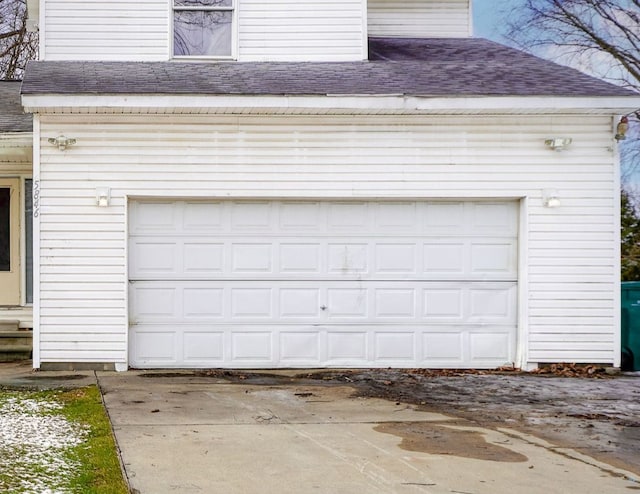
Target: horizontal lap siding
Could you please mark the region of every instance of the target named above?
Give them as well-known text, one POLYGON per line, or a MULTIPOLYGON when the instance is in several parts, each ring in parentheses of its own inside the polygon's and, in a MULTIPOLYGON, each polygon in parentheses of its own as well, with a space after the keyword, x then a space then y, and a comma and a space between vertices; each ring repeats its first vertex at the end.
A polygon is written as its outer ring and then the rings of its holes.
POLYGON ((45 5, 45 56, 47 60, 67 60, 136 61, 158 61, 167 60, 169 52, 169 5, 167 0, 139 0, 135 2, 120 0, 101 1, 95 0, 46 0, 45 5))
POLYGON ((32 165, 31 161, 25 161, 15 162, 17 161, 3 162, 0 155, 0 177, 9 177, 23 175, 32 175, 32 165))
POLYGON ((528 360, 542 362, 559 360, 613 362, 617 279, 615 272, 614 177, 609 118, 593 116, 563 117, 450 117, 316 117, 85 117, 42 117, 41 202, 41 320, 43 361, 68 360, 124 360, 126 353, 126 197, 184 197, 367 198, 508 198, 529 197, 527 245, 529 291, 528 360), (542 142, 550 136, 570 136, 574 140, 569 150, 561 153, 549 151, 542 142), (47 137, 61 133, 76 138, 78 143, 62 153, 45 142, 47 137), (557 210, 542 207, 542 189, 558 188, 562 204, 557 210), (113 201, 108 209, 95 207, 95 188, 109 185, 113 201), (70 341, 77 354, 64 350, 70 341))
POLYGON ((241 0, 239 4, 239 51, 238 60, 243 61, 344 61, 361 60, 366 58, 364 43, 365 18, 363 0, 335 0, 331 1, 309 0, 283 0, 275 1, 253 0, 241 0))
POLYGON ((368 0, 368 36, 413 37, 467 37, 471 35, 469 0, 368 0))

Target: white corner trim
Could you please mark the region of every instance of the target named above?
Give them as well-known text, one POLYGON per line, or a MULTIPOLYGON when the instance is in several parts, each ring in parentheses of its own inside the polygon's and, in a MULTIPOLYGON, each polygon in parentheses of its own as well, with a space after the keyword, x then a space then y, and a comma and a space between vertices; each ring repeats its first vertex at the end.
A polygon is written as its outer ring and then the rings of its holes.
MULTIPOLYGON (((40 355, 40 247, 40 223, 39 204, 40 182, 40 140, 36 138, 33 142, 33 216, 33 313, 33 351, 32 360, 34 369, 39 369, 41 364, 40 355)), ((33 121, 33 130, 35 135, 40 136, 40 120, 38 115, 35 115, 33 121)))
MULTIPOLYGON (((613 294, 614 311, 614 338, 613 367, 619 368, 621 365, 621 346, 622 342, 621 327, 622 320, 621 313, 621 232, 620 224, 621 218, 621 183, 620 160, 620 148, 617 144, 612 144, 613 148, 613 157, 612 161, 613 169, 613 210, 614 212, 613 225, 614 260, 613 265, 613 279, 615 280, 613 294)), ((614 116, 612 119, 612 135, 615 134, 617 125, 621 116, 614 116)))

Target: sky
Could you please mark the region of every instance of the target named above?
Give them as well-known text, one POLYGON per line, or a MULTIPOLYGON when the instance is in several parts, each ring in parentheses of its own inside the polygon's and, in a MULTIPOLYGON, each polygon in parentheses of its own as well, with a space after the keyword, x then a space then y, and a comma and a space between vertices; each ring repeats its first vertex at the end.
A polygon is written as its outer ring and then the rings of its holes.
POLYGON ((505 17, 507 12, 513 7, 523 4, 523 0, 473 0, 473 11, 474 35, 480 37, 491 39, 500 42, 506 42, 500 33, 501 20, 505 17))

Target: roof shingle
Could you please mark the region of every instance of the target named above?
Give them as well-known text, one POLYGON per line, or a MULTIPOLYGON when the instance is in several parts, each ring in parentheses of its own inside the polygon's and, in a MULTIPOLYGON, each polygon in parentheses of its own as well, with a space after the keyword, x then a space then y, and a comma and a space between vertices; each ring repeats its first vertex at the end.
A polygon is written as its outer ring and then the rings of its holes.
POLYGON ((638 96, 634 92, 586 75, 578 71, 487 40, 475 38, 453 39, 411 39, 371 38, 369 42, 370 60, 359 62, 230 62, 208 63, 144 62, 54 62, 41 61, 29 63, 22 88, 23 94, 143 94, 250 95, 381 95, 399 94, 416 96, 638 96))
POLYGON ((20 93, 21 81, 3 81, 0 81, 0 133, 13 132, 32 132, 32 115, 24 113, 21 102, 20 93))

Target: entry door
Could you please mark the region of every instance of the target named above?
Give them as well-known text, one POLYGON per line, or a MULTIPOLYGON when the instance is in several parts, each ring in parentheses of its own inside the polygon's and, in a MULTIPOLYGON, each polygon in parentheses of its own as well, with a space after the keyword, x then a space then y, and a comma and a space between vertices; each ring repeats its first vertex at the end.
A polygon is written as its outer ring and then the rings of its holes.
POLYGON ((20 255, 19 251, 20 225, 20 179, 0 179, 0 305, 5 306, 20 305, 20 255))

